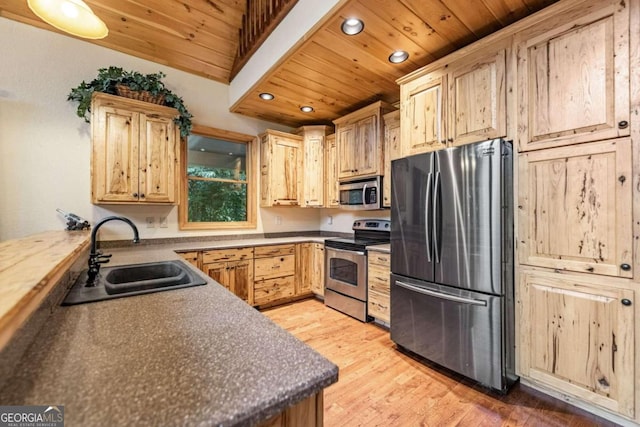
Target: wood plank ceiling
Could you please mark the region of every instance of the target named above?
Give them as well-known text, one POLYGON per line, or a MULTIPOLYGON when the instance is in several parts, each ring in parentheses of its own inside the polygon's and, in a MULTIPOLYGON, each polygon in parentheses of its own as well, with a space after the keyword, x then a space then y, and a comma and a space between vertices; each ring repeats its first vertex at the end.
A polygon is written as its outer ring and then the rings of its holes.
MULTIPOLYGON (((341 2, 304 41, 300 43, 232 107, 230 111, 294 127, 305 124, 323 124, 376 100, 394 103, 399 100, 399 88, 395 80, 457 49, 467 45, 555 2, 551 0, 347 0, 341 2), (343 19, 355 16, 365 22, 364 32, 354 36, 344 35, 340 29, 343 19), (394 50, 405 50, 411 55, 405 63, 391 64, 387 58, 394 50), (276 98, 267 102, 258 97, 261 92, 271 92, 276 98), (299 108, 306 104, 314 108, 313 113, 302 113, 299 108)), ((87 4, 104 20, 110 31, 106 38, 93 43, 224 83, 229 82, 238 44, 238 34, 247 0, 86 0, 87 4)), ((0 0, 0 16, 52 31, 60 32, 39 20, 29 9, 25 0, 0 0)))

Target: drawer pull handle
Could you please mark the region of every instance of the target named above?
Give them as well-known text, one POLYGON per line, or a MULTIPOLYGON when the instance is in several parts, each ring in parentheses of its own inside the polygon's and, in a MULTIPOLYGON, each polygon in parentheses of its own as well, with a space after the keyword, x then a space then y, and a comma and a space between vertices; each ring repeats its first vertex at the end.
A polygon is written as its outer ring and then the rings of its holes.
POLYGON ((624 263, 622 264, 621 264, 620 268, 624 271, 629 271, 631 270, 631 266, 629 264, 625 263, 624 263))

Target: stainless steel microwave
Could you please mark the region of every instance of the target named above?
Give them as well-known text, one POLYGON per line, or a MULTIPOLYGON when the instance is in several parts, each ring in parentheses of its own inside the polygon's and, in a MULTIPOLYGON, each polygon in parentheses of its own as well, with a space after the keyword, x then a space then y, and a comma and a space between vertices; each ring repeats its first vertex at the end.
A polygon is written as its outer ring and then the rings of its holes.
POLYGON ((382 209, 382 176, 376 176, 376 177, 340 182, 339 187, 339 200, 341 208, 357 210, 371 210, 382 209))

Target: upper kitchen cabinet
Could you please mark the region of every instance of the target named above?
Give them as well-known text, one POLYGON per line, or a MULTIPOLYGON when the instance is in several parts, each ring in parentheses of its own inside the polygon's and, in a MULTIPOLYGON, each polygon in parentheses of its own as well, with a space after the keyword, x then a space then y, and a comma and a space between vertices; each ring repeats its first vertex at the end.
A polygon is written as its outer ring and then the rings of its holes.
POLYGON ((404 155, 410 155, 437 150, 446 144, 444 125, 445 120, 444 95, 446 88, 446 76, 440 72, 435 72, 412 81, 402 84, 400 89, 401 95, 401 135, 402 151, 404 155))
POLYGON ((629 135, 629 15, 628 4, 622 1, 603 1, 597 6, 602 8, 574 20, 547 20, 520 34, 518 38, 518 67, 519 127, 518 144, 521 151, 544 148, 629 135))
POLYGON ((400 135, 400 111, 396 110, 383 116, 384 130, 384 147, 383 198, 383 207, 391 207, 391 161, 402 157, 402 151, 400 135))
POLYGON ((328 133, 333 131, 331 127, 322 125, 314 125, 312 126, 302 126, 296 130, 296 134, 303 136, 302 150, 303 148, 302 187, 301 206, 306 207, 324 207, 325 201, 325 138, 328 133))
POLYGON ((302 151, 303 137, 273 130, 268 130, 260 136, 260 152, 261 190, 260 202, 261 207, 282 206, 300 206, 301 189, 302 181, 302 151))
POLYGON ((381 100, 368 106, 335 120, 336 131, 338 174, 339 180, 358 178, 380 175, 383 173, 383 138, 382 115, 395 109, 381 100))
POLYGON ((519 184, 518 199, 519 217, 518 256, 521 264, 574 271, 632 278, 633 254, 633 205, 632 147, 630 137, 583 144, 577 150, 575 145, 522 153, 519 157, 519 184))
POLYGON ((325 148, 325 203, 324 207, 331 208, 335 208, 340 206, 339 199, 339 183, 338 174, 337 151, 337 147, 335 134, 326 135, 325 148))
POLYGON ((401 87, 401 112, 402 116, 401 135, 404 156, 432 151, 449 146, 461 145, 506 136, 506 50, 497 46, 457 60, 428 72, 421 71, 399 80, 401 87))
POLYGON ((454 146, 502 137, 506 136, 506 95, 505 50, 501 49, 496 53, 478 59, 462 60, 458 63, 452 64, 448 77, 448 112, 447 141, 454 146))
POLYGON ((177 110, 149 103, 102 93, 94 93, 92 101, 92 202, 96 204, 128 204, 132 203, 165 204, 174 204, 177 199, 177 182, 179 130, 173 120, 178 114, 177 110))

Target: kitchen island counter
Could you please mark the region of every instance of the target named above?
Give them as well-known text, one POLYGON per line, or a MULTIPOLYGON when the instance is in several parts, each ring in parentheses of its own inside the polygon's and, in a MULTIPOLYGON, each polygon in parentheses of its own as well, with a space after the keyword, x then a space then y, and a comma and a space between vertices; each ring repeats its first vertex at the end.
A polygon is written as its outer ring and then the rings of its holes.
MULTIPOLYGON (((338 367, 210 279, 198 272, 207 281, 206 285, 54 309, 49 319, 0 392, 0 403, 4 405, 64 405, 66 425, 253 425, 280 413, 292 405, 312 397, 337 380, 338 367)), ((169 245, 154 247, 109 249, 113 256, 110 266, 180 258, 169 245)))

